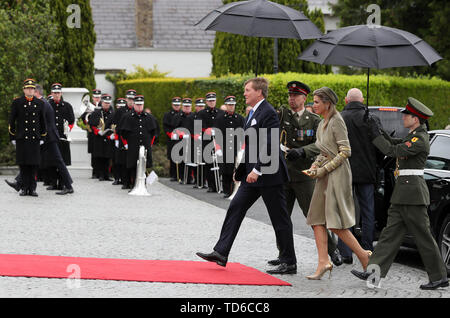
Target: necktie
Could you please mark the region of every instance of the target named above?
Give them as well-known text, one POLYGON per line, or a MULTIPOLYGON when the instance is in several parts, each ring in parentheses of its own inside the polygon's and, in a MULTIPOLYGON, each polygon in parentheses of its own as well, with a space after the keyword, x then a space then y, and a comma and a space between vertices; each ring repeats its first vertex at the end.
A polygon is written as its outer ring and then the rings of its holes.
POLYGON ((252 108, 249 113, 249 114, 248 118, 247 123, 249 122, 254 112, 252 108))

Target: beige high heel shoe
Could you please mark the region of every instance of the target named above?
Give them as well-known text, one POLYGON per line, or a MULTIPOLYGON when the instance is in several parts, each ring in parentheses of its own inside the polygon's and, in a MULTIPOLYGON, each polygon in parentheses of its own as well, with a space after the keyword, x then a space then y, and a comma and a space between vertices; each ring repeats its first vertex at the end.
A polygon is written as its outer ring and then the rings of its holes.
POLYGON ((307 279, 312 280, 320 280, 324 274, 328 271, 329 271, 329 280, 331 277, 331 273, 333 268, 333 264, 331 263, 329 263, 323 267, 319 272, 318 274, 310 275, 311 276, 306 276, 307 279))

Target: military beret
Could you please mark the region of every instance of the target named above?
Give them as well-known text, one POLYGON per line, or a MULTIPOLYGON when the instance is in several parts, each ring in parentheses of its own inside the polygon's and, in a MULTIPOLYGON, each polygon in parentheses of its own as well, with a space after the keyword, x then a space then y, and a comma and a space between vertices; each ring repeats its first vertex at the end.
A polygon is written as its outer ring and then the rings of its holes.
POLYGON ((55 83, 51 85, 51 92, 62 92, 62 85, 59 83, 55 83))
POLYGON ((181 97, 173 97, 172 100, 172 104, 176 106, 177 106, 181 105, 181 101, 182 101, 181 97))
POLYGON ((116 101, 116 106, 119 107, 126 106, 127 103, 125 98, 118 98, 116 101))
POLYGON ((131 89, 127 90, 126 94, 126 98, 134 99, 136 97, 137 93, 134 89, 131 89))
POLYGON ((311 91, 308 85, 298 81, 292 81, 287 84, 287 86, 289 94, 302 94, 307 96, 310 92, 311 91))
POLYGON ((36 83, 34 79, 26 79, 23 84, 23 88, 36 88, 36 83))
POLYGON ((99 89, 95 89, 92 91, 92 95, 95 97, 101 97, 101 90, 99 89))
POLYGON ((224 101, 224 104, 228 104, 235 105, 236 103, 236 97, 234 96, 227 96, 224 101))
POLYGON ((135 99, 134 100, 135 104, 138 105, 143 105, 144 103, 144 96, 142 95, 136 95, 135 99))
POLYGON ((107 94, 103 94, 105 95, 102 95, 101 100, 102 98, 102 102, 109 103, 113 102, 112 101, 112 99, 111 95, 107 94))
POLYGON ((216 93, 214 92, 210 92, 206 94, 206 101, 215 101, 216 99, 216 93))
POLYGON ((197 98, 195 101, 195 105, 198 106, 206 106, 205 101, 205 99, 203 98, 197 98))
POLYGON ((190 98, 183 98, 182 102, 182 106, 192 106, 192 99, 190 98))
POLYGON ((402 113, 410 114, 418 117, 423 119, 427 119, 433 116, 434 115, 432 111, 426 106, 415 98, 409 97, 406 106, 404 110, 402 110, 402 113))

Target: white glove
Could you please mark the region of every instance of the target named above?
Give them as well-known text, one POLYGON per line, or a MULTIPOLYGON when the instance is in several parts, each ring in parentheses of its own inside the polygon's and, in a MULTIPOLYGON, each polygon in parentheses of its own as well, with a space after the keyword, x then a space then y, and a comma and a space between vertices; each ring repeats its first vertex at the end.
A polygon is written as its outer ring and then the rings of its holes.
POLYGON ((190 137, 190 135, 189 134, 185 134, 184 136, 183 134, 183 139, 189 139, 190 137))
POLYGON ((178 140, 178 135, 174 133, 173 132, 171 139, 172 140, 178 140))
POLYGON ((128 149, 128 144, 124 145, 124 147, 127 151, 128 149))
POLYGON ((44 143, 44 141, 42 140, 40 140, 40 145, 43 145, 44 143))
POLYGON ((110 140, 115 140, 115 134, 111 134, 109 137, 110 140))
POLYGON ((115 147, 118 148, 119 148, 119 140, 115 140, 115 147))
POLYGON ((220 157, 221 155, 222 157, 223 153, 221 149, 220 149, 216 151, 216 155, 220 157))
POLYGON ((12 140, 11 142, 15 147, 16 145, 16 140, 12 140))

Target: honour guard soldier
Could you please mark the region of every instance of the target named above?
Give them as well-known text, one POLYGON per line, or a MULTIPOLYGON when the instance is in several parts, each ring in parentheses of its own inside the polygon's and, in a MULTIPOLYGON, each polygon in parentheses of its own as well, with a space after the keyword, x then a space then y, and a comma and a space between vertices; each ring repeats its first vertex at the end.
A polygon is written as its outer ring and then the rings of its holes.
POLYGON ((113 142, 110 137, 114 131, 111 128, 113 117, 113 110, 111 106, 112 98, 109 94, 104 94, 102 97, 102 107, 94 111, 89 118, 89 124, 94 134, 94 138, 93 153, 94 163, 98 170, 98 176, 100 181, 112 181, 109 177, 110 161, 113 156, 113 142))
MULTIPOLYGON (((68 133, 72 130, 75 120, 73 109, 71 104, 63 100, 62 91, 62 85, 59 83, 54 83, 51 87, 51 92, 52 98, 49 102, 53 109, 55 114, 55 122, 60 138, 58 145, 66 167, 71 165, 71 159, 70 142, 68 138, 68 133)), ((57 189, 62 190, 62 185, 57 181, 61 181, 57 169, 52 169, 51 185, 46 189, 52 190, 57 189)))
MULTIPOLYGON (((201 140, 202 134, 195 134, 194 130, 193 140, 194 144, 194 161, 197 165, 196 182, 195 188, 207 188, 206 183, 206 176, 204 172, 204 163, 202 159, 202 145, 201 140)), ((199 112, 203 110, 206 106, 205 98, 197 98, 195 101, 195 109, 194 116, 195 114, 194 121, 199 120, 198 116, 199 112)))
MULTIPOLYGON (((315 181, 302 173, 302 170, 309 169, 319 151, 315 145, 317 128, 321 119, 318 115, 312 113, 305 109, 305 104, 310 90, 309 86, 304 83, 297 81, 292 81, 287 84, 289 108, 281 107, 279 112, 280 124, 280 143, 285 147, 284 151, 286 158, 290 180, 284 186, 286 197, 288 213, 291 217, 295 202, 296 200, 306 218, 308 212, 310 203, 314 189, 315 181)), ((337 242, 328 231, 328 252, 332 260, 335 265, 341 265, 342 261, 337 246, 337 242)), ((276 259, 268 262, 272 265, 278 265, 280 260, 276 259)))
MULTIPOLYGON (((206 103, 207 107, 203 110, 198 113, 198 119, 202 121, 202 131, 204 135, 211 136, 212 134, 212 129, 215 125, 215 122, 218 116, 222 115, 224 112, 216 107, 216 92, 210 92, 206 94, 206 103)), ((210 163, 205 163, 205 173, 208 184, 208 192, 217 192, 218 189, 216 188, 214 172, 212 171, 213 165, 210 163)), ((203 150, 211 142, 211 138, 202 138, 203 142, 203 150)))
POLYGON ((195 168, 191 165, 194 161, 194 153, 193 149, 194 143, 192 138, 194 130, 194 123, 195 115, 192 111, 192 98, 182 98, 182 111, 177 114, 174 119, 174 125, 177 127, 176 132, 182 142, 187 144, 184 148, 187 153, 183 154, 184 161, 179 165, 179 171, 181 180, 186 180, 186 184, 194 184, 194 172, 195 168), (184 176, 185 171, 188 175, 184 176), (179 128, 184 128, 183 130, 177 129, 179 128))
POLYGON ((111 128, 113 132, 109 138, 114 142, 113 153, 113 165, 112 167, 114 179, 113 185, 117 185, 122 184, 122 176, 123 166, 125 161, 121 160, 121 152, 119 148, 120 143, 119 138, 117 131, 117 126, 124 111, 127 107, 127 102, 125 98, 118 98, 115 104, 116 108, 113 116, 111 128))
POLYGON ((23 89, 24 95, 14 100, 11 106, 11 112, 9 118, 9 133, 11 142, 16 146, 16 164, 19 166, 22 185, 21 196, 28 195, 33 196, 37 196, 36 189, 36 176, 40 161, 40 145, 43 144, 43 138, 47 135, 46 126, 44 115, 44 102, 34 96, 36 84, 33 79, 28 79, 24 81, 23 89))
MULTIPOLYGON (((386 227, 383 229, 373 253, 369 260, 369 265, 378 265, 380 278, 385 278, 407 232, 413 235, 429 279, 428 283, 420 285, 420 288, 426 290, 449 286, 447 275, 447 271, 437 245, 431 232, 427 207, 430 203, 429 191, 424 178, 424 168, 430 149, 429 138, 426 127, 426 121, 434 114, 431 110, 419 101, 410 97, 404 110, 402 118, 404 127, 409 129, 409 134, 402 139, 392 138, 385 133, 373 117, 369 115, 368 122, 372 132, 373 143, 383 154, 396 158, 396 169, 394 173, 397 179, 391 196, 386 227)), ((352 270, 352 274, 366 281, 372 274, 367 271, 363 272, 352 270)))
POLYGON ((236 99, 235 96, 227 96, 224 101, 227 108, 225 113, 217 118, 216 126, 221 131, 224 138, 222 147, 223 163, 219 165, 221 169, 224 198, 228 198, 233 192, 233 174, 235 166, 235 159, 242 146, 242 142, 238 141, 234 135, 234 130, 238 128, 243 128, 245 124, 245 118, 235 112, 236 99))
POLYGON ((179 181, 180 176, 179 173, 179 167, 177 167, 178 164, 173 161, 171 157, 171 152, 173 147, 178 140, 178 136, 174 133, 174 129, 177 128, 175 118, 180 112, 182 99, 179 97, 173 97, 171 105, 172 109, 164 114, 163 119, 163 129, 168 138, 167 141, 167 158, 170 162, 170 175, 171 181, 179 181))
POLYGON ((134 111, 126 113, 121 122, 119 132, 128 148, 126 160, 126 166, 132 179, 131 189, 133 187, 135 180, 137 163, 139 156, 139 148, 143 145, 147 151, 146 164, 146 168, 152 167, 152 149, 156 136, 156 132, 157 130, 154 121, 148 113, 144 111, 144 96, 140 95, 136 95, 134 102, 134 111))
POLYGON ((205 99, 203 98, 197 98, 195 101, 195 113, 197 117, 198 113, 206 107, 205 99))

